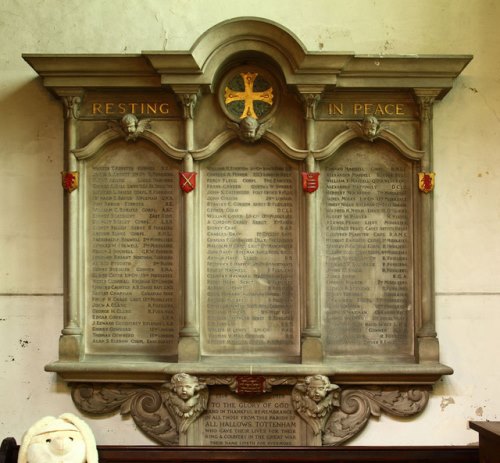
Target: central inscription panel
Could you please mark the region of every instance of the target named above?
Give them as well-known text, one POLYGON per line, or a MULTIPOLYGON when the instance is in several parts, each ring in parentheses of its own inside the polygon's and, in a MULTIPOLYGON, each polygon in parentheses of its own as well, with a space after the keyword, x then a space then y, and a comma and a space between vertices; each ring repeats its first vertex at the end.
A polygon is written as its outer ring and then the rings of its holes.
POLYGON ((280 155, 269 145, 250 146, 233 144, 227 147, 212 160, 206 162, 202 170, 203 212, 202 315, 203 335, 202 350, 204 355, 248 355, 271 356, 275 359, 299 356, 300 333, 299 310, 299 274, 298 270, 300 214, 298 167, 280 155))

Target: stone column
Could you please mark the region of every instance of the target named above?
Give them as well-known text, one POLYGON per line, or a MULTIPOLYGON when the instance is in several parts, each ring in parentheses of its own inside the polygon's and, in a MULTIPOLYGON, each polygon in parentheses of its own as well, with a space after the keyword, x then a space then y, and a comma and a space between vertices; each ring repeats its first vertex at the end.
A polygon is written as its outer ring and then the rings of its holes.
MULTIPOLYGON (((82 253, 83 246, 80 245, 81 236, 78 205, 80 193, 78 188, 70 192, 64 190, 64 326, 59 343, 59 360, 79 360, 81 352, 81 340, 82 336, 80 306, 81 293, 83 273, 80 269, 84 260, 82 253)), ((78 172, 78 163, 73 153, 78 145, 78 129, 77 125, 82 95, 81 91, 70 90, 59 94, 64 105, 65 113, 65 129, 64 168, 65 172, 78 172)))
MULTIPOLYGON (((439 346, 435 328, 435 298, 434 275, 434 240, 433 231, 434 227, 433 212, 433 192, 425 193, 419 191, 420 196, 420 212, 421 260, 420 264, 421 270, 421 288, 420 292, 421 298, 421 319, 417 321, 418 357, 420 362, 425 361, 439 361, 439 346)), ((414 89, 420 109, 420 149, 425 153, 421 162, 421 172, 431 172, 433 167, 432 125, 433 104, 440 91, 437 87, 427 89, 414 89)))
MULTIPOLYGON (((179 362, 194 362, 199 361, 200 354, 199 323, 198 307, 196 294, 197 288, 196 283, 197 269, 195 229, 195 214, 194 205, 196 190, 183 194, 184 200, 183 220, 184 224, 184 324, 180 332, 180 337, 178 349, 179 362)), ((194 111, 199 95, 198 87, 186 88, 181 87, 173 89, 182 105, 185 128, 185 149, 191 152, 194 148, 194 111)), ((194 172, 193 156, 189 153, 184 158, 182 168, 184 172, 194 172)))
MULTIPOLYGON (((306 297, 305 325, 302 330, 302 363, 310 363, 321 362, 323 357, 323 348, 321 338, 321 319, 318 298, 317 241, 317 193, 304 193, 306 197, 306 297)), ((315 160, 311 152, 315 146, 315 112, 323 90, 324 86, 300 86, 298 88, 304 107, 306 130, 306 146, 309 153, 305 161, 305 172, 315 172, 317 168, 315 160)))

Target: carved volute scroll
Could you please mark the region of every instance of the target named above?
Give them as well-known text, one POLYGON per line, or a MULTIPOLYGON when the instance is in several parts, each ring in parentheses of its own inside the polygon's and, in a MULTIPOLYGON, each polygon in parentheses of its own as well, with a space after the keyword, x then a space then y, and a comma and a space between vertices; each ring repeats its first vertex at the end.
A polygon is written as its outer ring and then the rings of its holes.
POLYGON ((244 18, 221 23, 203 34, 188 52, 145 52, 135 55, 24 55, 65 109, 65 161, 62 182, 65 205, 65 309, 58 359, 45 367, 73 385, 73 402, 85 413, 100 415, 117 412, 129 416, 149 438, 164 445, 338 445, 357 435, 372 417, 385 413, 396 416, 416 416, 428 402, 430 386, 453 369, 439 362, 439 346, 435 325, 433 258, 433 194, 436 176, 432 164, 433 105, 443 100, 471 56, 369 56, 309 51, 286 28, 260 19, 244 18))

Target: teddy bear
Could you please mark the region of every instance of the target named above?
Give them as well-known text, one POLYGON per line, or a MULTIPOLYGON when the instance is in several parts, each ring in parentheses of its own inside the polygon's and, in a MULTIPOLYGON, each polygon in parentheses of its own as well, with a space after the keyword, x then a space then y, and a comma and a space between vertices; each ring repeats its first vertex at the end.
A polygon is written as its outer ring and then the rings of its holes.
POLYGON ((56 418, 52 416, 44 417, 31 426, 24 436, 18 453, 18 463, 98 463, 98 456, 95 439, 89 426, 82 420, 70 413, 65 413, 56 418))

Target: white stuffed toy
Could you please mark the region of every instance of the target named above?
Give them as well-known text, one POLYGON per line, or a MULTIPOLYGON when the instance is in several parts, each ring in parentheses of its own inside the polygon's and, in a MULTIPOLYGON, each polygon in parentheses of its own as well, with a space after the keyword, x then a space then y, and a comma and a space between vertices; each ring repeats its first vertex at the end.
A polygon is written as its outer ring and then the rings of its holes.
POLYGON ((23 438, 18 455, 18 463, 98 463, 98 455, 95 440, 92 432, 86 423, 72 414, 66 413, 57 418, 50 416, 45 417, 36 422, 27 432, 23 438))

